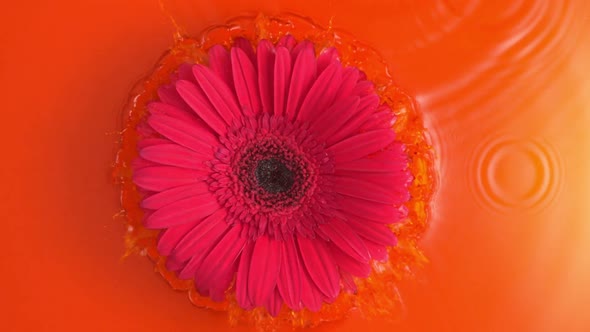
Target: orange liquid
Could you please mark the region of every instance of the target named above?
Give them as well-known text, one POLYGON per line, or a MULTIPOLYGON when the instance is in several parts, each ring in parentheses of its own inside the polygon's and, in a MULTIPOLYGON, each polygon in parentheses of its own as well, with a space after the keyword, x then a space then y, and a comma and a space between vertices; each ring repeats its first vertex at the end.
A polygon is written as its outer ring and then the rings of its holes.
POLYGON ((590 230, 588 200, 590 189, 590 127, 590 23, 586 1, 371 1, 216 1, 163 1, 164 12, 157 1, 64 1, 31 5, 17 2, 3 5, 0 61, 4 154, 0 166, 3 188, 0 192, 0 211, 4 212, 0 273, 2 287, 0 328, 4 331, 182 331, 205 330, 250 331, 246 326, 229 330, 225 314, 194 308, 184 292, 175 293, 154 271, 149 259, 136 255, 123 259, 125 227, 113 215, 119 212, 118 191, 109 180, 125 102, 135 82, 148 73, 164 51, 171 46, 176 29, 170 18, 188 35, 197 35, 202 29, 246 12, 294 12, 310 16, 318 23, 344 29, 381 52, 396 83, 416 98, 437 155, 438 189, 433 200, 430 228, 419 243, 431 263, 414 279, 400 286, 405 311, 400 321, 350 319, 320 326, 317 331, 341 330, 408 331, 584 331, 590 329, 590 318, 586 313, 590 300, 590 230))

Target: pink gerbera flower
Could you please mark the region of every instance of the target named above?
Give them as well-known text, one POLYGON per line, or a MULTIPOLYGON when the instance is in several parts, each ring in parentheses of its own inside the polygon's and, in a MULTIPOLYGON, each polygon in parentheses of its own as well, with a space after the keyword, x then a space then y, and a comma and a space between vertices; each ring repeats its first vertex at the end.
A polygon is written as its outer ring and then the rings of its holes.
POLYGON ((341 291, 355 291, 354 277, 363 278, 371 274, 371 260, 387 260, 387 247, 395 245, 396 239, 388 225, 404 218, 407 210, 402 206, 409 198, 408 185, 411 179, 403 144, 396 142, 392 125, 395 117, 387 105, 381 103, 372 83, 356 67, 343 67, 334 48, 326 49, 316 58, 313 44, 307 41, 298 43, 287 35, 275 45, 262 39, 255 50, 246 39, 238 39, 230 50, 218 45, 209 49, 209 64, 181 65, 171 83, 158 89, 159 100, 149 104, 149 113, 140 130, 139 157, 134 164, 134 182, 145 194, 141 206, 146 211, 144 226, 151 229, 162 229, 158 244, 159 253, 167 257, 167 267, 183 279, 193 279, 198 292, 216 301, 223 301, 228 290, 235 291, 238 304, 245 309, 263 306, 273 315, 277 315, 284 302, 292 310, 308 309, 316 312, 324 302, 333 302, 341 291))

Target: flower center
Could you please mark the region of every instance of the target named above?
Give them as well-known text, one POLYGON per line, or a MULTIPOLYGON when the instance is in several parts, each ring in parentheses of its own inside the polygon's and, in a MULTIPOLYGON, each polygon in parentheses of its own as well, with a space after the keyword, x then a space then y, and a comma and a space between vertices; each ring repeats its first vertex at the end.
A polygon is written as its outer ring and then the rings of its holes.
POLYGON ((292 233, 296 230, 304 236, 314 237, 314 226, 331 196, 327 194, 329 183, 322 175, 334 173, 332 158, 305 128, 282 117, 265 115, 258 117, 246 118, 232 127, 226 136, 220 137, 220 145, 213 160, 209 162, 212 172, 208 179, 209 189, 216 194, 218 200, 228 211, 228 223, 232 224, 239 223, 248 227, 247 235, 254 238, 266 233, 275 238, 281 238, 282 234, 292 233))
POLYGON ((294 208, 300 205, 302 199, 307 193, 315 180, 313 168, 308 159, 294 147, 289 145, 284 139, 271 135, 263 134, 259 137, 254 139, 236 154, 234 168, 238 181, 238 192, 258 209, 270 211, 276 211, 294 208))
POLYGON ((274 158, 260 160, 256 166, 255 175, 259 186, 260 186, 269 193, 275 194, 276 193, 281 193, 289 191, 295 182, 295 174, 282 162, 274 158))

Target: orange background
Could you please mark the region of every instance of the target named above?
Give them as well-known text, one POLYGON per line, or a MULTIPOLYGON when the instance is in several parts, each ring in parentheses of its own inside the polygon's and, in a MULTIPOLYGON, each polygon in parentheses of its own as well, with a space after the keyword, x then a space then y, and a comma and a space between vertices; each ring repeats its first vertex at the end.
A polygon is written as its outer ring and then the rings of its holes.
MULTIPOLYGON (((431 263, 415 280, 400 286, 406 310, 404 320, 394 324, 378 320, 366 322, 356 318, 320 326, 316 331, 434 331, 590 331, 590 230, 588 198, 590 194, 590 45, 590 6, 584 1, 407 1, 224 1, 163 1, 164 12, 157 1, 63 1, 7 2, 0 13, 0 82, 3 154, 0 166, 2 233, 0 256, 0 331, 173 331, 228 330, 224 314, 197 309, 190 304, 185 293, 173 292, 145 257, 135 256, 122 260, 124 226, 112 217, 119 211, 118 192, 109 179, 125 104, 133 85, 149 72, 162 53, 173 44, 171 16, 188 34, 196 35, 201 29, 246 12, 295 12, 313 17, 318 23, 344 29, 379 50, 389 64, 395 81, 417 99, 436 149, 439 184, 433 205, 431 226, 421 244, 431 263)), ((245 326, 230 331, 250 331, 245 326)))

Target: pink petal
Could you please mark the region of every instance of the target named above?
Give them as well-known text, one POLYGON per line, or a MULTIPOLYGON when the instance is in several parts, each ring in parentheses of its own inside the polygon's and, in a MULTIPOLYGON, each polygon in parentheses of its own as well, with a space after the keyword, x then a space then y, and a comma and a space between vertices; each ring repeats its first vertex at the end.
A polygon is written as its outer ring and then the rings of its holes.
POLYGON ((289 93, 286 108, 286 116, 290 119, 295 119, 302 103, 313 83, 316 78, 316 73, 317 69, 316 60, 314 53, 313 45, 309 42, 303 42, 304 47, 295 59, 292 75, 289 87, 289 93))
POLYGON ((332 244, 338 248, 347 255, 363 263, 369 263, 370 256, 362 240, 357 235, 354 229, 353 229, 344 222, 336 218, 334 218, 327 223, 319 225, 318 228, 328 237, 332 244))
POLYGON ((248 279, 248 292, 250 299, 255 306, 262 306, 266 304, 269 298, 273 293, 276 283, 281 263, 280 246, 280 241, 270 239, 266 234, 257 239, 253 250, 248 279))
MULTIPOLYGON (((222 80, 218 78, 212 70, 207 67, 200 65, 193 66, 193 72, 201 88, 215 109, 226 123, 230 124, 234 122, 234 120, 242 118, 242 113, 236 102, 234 95, 227 85, 222 80)), ((236 79, 236 74, 237 68, 233 68, 234 84, 236 79)), ((232 65, 236 64, 232 59, 232 65)))
MULTIPOLYGON (((379 101, 378 97, 375 95, 370 95, 361 98, 357 109, 353 117, 343 126, 331 137, 326 141, 327 145, 331 145, 344 139, 347 138, 356 133, 361 132, 360 129, 361 126, 375 109, 378 105, 379 101)), ((388 129, 392 131, 392 128, 385 128, 388 129)))
POLYGON ((277 288, 285 302, 291 309, 297 310, 301 309, 301 265, 296 246, 292 237, 287 237, 281 244, 281 266, 277 282, 277 288))
POLYGON ((386 128, 392 128, 395 122, 396 117, 388 106, 384 110, 380 110, 370 115, 365 119, 364 123, 361 124, 360 129, 361 131, 377 129, 386 128))
POLYGON ((274 114, 278 116, 284 115, 286 111, 286 105, 288 97, 289 86, 291 79, 291 56, 288 50, 283 47, 276 47, 276 59, 274 69, 274 114))
POLYGON ((161 191, 183 185, 196 183, 206 177, 208 173, 191 169, 187 169, 169 166, 152 166, 135 170, 133 177, 133 180, 136 185, 146 190, 153 191, 161 191))
POLYGON ((371 258, 376 261, 385 261, 389 258, 389 254, 386 246, 372 242, 373 241, 365 240, 365 245, 368 249, 371 255, 371 258))
POLYGON ((209 295, 213 301, 223 301, 225 298, 225 292, 229 287, 237 270, 238 262, 241 253, 248 238, 240 236, 242 226, 238 223, 232 227, 216 245, 207 256, 196 273, 195 278, 195 284, 200 293, 209 292, 209 295))
POLYGON ((277 46, 281 46, 286 48, 287 50, 291 51, 297 44, 296 40, 295 39, 292 35, 286 35, 282 37, 281 37, 277 44, 277 46))
POLYGON ((198 128, 203 128, 203 130, 208 130, 201 121, 198 120, 193 112, 188 108, 184 109, 173 105, 161 102, 152 102, 147 105, 148 110, 151 115, 163 115, 180 120, 187 123, 192 124, 198 128))
POLYGON ((314 283, 309 275, 309 273, 304 269, 301 274, 302 278, 301 289, 301 300, 303 307, 313 312, 317 312, 321 309, 323 300, 323 295, 318 288, 314 283))
POLYGON ((369 173, 357 174, 356 178, 361 181, 369 183, 373 185, 381 186, 385 191, 389 191, 387 198, 391 204, 393 204, 397 206, 406 202, 410 199, 410 194, 407 186, 411 183, 412 177, 410 171, 406 169, 404 170, 398 170, 387 173, 369 173))
MULTIPOLYGON (((242 118, 242 113, 235 100, 235 96, 226 84, 219 78, 215 74, 212 70, 207 67, 200 65, 195 65, 193 68, 193 72, 201 88, 215 109, 221 117, 228 124, 232 124, 234 120, 242 118)), ((234 84, 236 79, 235 67, 232 65, 233 72, 234 84)))
POLYGON ((301 255, 303 259, 304 265, 311 278, 320 291, 329 298, 335 298, 340 291, 338 270, 333 258, 327 248, 326 244, 321 239, 309 239, 301 237, 298 237, 298 243, 301 255))
POLYGON ((388 149, 368 158, 364 158, 337 164, 335 165, 336 171, 346 171, 364 173, 388 173, 401 170, 407 168, 408 159, 403 143, 395 142, 390 145, 388 149))
POLYGON ((164 256, 168 256, 187 233, 195 227, 200 221, 196 221, 179 225, 163 230, 159 237, 157 245, 157 249, 159 254, 164 256))
POLYGON ((331 146, 326 151, 333 153, 335 162, 338 163, 350 161, 365 157, 370 154, 378 152, 394 141, 394 134, 393 130, 387 129, 382 129, 363 133, 350 137, 331 146))
POLYGON ((211 133, 211 132, 195 119, 191 122, 185 120, 177 119, 168 116, 156 114, 152 114, 147 120, 150 125, 159 133, 174 142, 185 147, 197 152, 206 151, 212 151, 211 145, 217 145, 217 140, 211 133))
POLYGON ((276 290, 276 287, 274 291, 269 298, 268 302, 266 305, 266 307, 270 315, 274 317, 278 316, 279 313, 283 303, 283 301, 279 292, 277 288, 276 290))
POLYGON ((230 55, 229 52, 222 46, 217 44, 212 47, 208 50, 209 58, 209 66, 214 73, 221 79, 223 80, 228 87, 234 87, 233 78, 230 55))
POLYGON ((176 272, 180 271, 185 268, 185 267, 188 262, 184 261, 181 261, 171 256, 170 256, 166 258, 165 267, 170 271, 176 272))
POLYGON ((191 83, 196 83, 196 81, 192 71, 193 64, 188 63, 184 63, 179 66, 179 67, 177 71, 178 73, 178 80, 185 80, 193 82, 191 83))
POLYGON ((337 100, 334 104, 320 114, 315 118, 311 124, 311 129, 321 138, 327 139, 337 132, 340 127, 344 126, 349 119, 353 116, 357 109, 360 100, 358 97, 352 96, 353 97, 348 97, 337 100))
POLYGON ((248 110, 248 113, 259 114, 261 111, 261 107, 260 94, 258 84, 258 76, 254 65, 243 51, 239 48, 231 48, 231 57, 234 83, 236 94, 238 98, 238 102, 242 109, 248 110))
MULTIPOLYGON (((411 182, 412 176, 408 169, 400 169, 400 165, 394 165, 389 167, 389 170, 381 170, 381 168, 374 168, 374 173, 370 170, 365 172, 359 171, 343 170, 337 169, 333 176, 331 175, 326 175, 332 178, 354 178, 357 180, 385 186, 389 193, 390 198, 392 198, 394 203, 405 203, 409 198, 408 186, 411 182)), ((383 168, 386 166, 378 166, 383 168)))
MULTIPOLYGON (((396 200, 395 197, 398 193, 392 190, 396 184, 388 181, 383 177, 376 177, 377 179, 381 178, 380 182, 365 181, 366 176, 353 177, 347 176, 332 176, 329 178, 333 179, 333 190, 343 195, 372 201, 385 204, 394 204, 396 200)), ((407 194, 407 190, 405 187, 400 189, 407 194)))
POLYGON ((254 51, 254 49, 252 45, 248 39, 241 37, 239 37, 235 39, 233 48, 238 48, 246 54, 251 62, 252 63, 256 63, 256 55, 254 51))
POLYGON ((173 143, 169 140, 164 138, 146 138, 139 140, 137 143, 137 150, 140 150, 147 147, 156 145, 165 144, 171 144, 173 143))
POLYGON ((334 208, 354 217, 355 218, 360 218, 372 221, 373 223, 384 224, 390 224, 400 221, 398 217, 400 214, 399 208, 392 205, 384 204, 345 196, 341 196, 338 203, 334 208))
POLYGON ((218 241, 223 234, 228 230, 228 223, 225 221, 226 213, 222 208, 214 213, 205 218, 182 239, 171 253, 170 258, 182 262, 188 261, 178 276, 183 279, 194 278, 196 272, 202 263, 206 256, 218 241))
POLYGON ((352 92, 357 83, 359 72, 355 67, 346 67, 343 71, 342 78, 342 82, 337 93, 337 98, 342 98, 346 97, 353 96, 352 92))
MULTIPOLYGON (((331 253, 340 269, 345 271, 357 277, 365 278, 369 276, 371 271, 371 267, 369 261, 365 262, 361 262, 358 260, 353 258, 349 255, 333 245, 331 247, 331 253)), ((361 240, 369 258, 370 258, 370 254, 366 248, 364 242, 366 241, 361 240)))
POLYGON ((274 79, 275 57, 275 51, 274 47, 270 41, 264 39, 259 42, 257 52, 258 76, 258 81, 262 108, 265 113, 273 114, 274 99, 273 95, 274 91, 274 79))
MULTIPOLYGON (((351 93, 355 95, 362 96, 366 96, 372 94, 374 94, 374 84, 371 82, 363 79, 358 81, 357 85, 356 85, 351 93)), ((360 73, 358 78, 361 78, 364 73, 360 73)))
POLYGON ((236 298, 239 306, 247 310, 251 310, 254 306, 251 301, 248 292, 248 277, 251 263, 252 259, 252 254, 254 246, 254 242, 249 241, 245 246, 241 255, 236 278, 236 298))
POLYGON ((339 60, 339 54, 336 48, 332 47, 326 49, 324 49, 318 57, 317 62, 318 73, 320 73, 324 71, 327 67, 333 64, 338 64, 340 68, 341 67, 342 67, 339 60))
POLYGON ((190 108, 179 95, 176 89, 175 84, 168 84, 170 85, 165 85, 158 88, 158 96, 162 103, 167 104, 184 111, 190 112, 191 110, 190 108))
POLYGON ((294 46, 291 51, 291 57, 293 60, 294 61, 297 57, 304 49, 309 48, 310 44, 312 46, 314 45, 308 40, 302 40, 304 41, 298 43, 295 45, 294 46))
POLYGON ((200 221, 197 226, 190 231, 178 244, 171 255, 178 258, 181 260, 185 260, 191 257, 200 243, 203 242, 202 238, 207 238, 207 234, 210 232, 218 233, 227 229, 227 224, 225 220, 227 213, 224 209, 220 209, 207 216, 199 219, 200 221))
POLYGON ((154 130, 150 125, 145 122, 141 122, 137 125, 136 129, 139 137, 142 138, 154 138, 156 134, 154 130))
MULTIPOLYGON (((135 173, 140 169, 148 167, 160 166, 159 165, 150 161, 148 161, 140 157, 136 157, 138 158, 133 159, 131 163, 131 166, 134 173, 135 173)), ((141 140, 144 141, 146 140, 141 140)))
POLYGON ((155 229, 167 228, 172 226, 194 221, 204 218, 221 208, 218 202, 209 193, 201 195, 185 198, 165 206, 146 217, 144 221, 145 228, 155 229))
POLYGON ((212 129, 219 134, 222 135, 227 131, 227 126, 228 122, 224 120, 218 109, 214 108, 205 98, 204 94, 199 90, 198 86, 188 81, 178 81, 176 84, 177 91, 196 114, 212 129))
POLYGON ((202 151, 199 153, 176 144, 158 144, 160 145, 155 145, 144 148, 139 151, 139 155, 143 158, 150 161, 164 165, 174 166, 191 169, 202 170, 206 170, 210 169, 204 163, 213 156, 213 151, 202 151))
POLYGON ((354 230, 359 236, 365 239, 378 244, 386 246, 394 246, 397 242, 395 235, 388 226, 384 224, 380 224, 368 221, 361 218, 349 218, 346 222, 350 228, 354 230))
POLYGON ((335 209, 343 212, 346 214, 353 215, 371 220, 375 223, 393 223, 398 221, 397 217, 399 213, 398 209, 392 205, 384 204, 355 198, 346 196, 341 196, 337 202, 332 204, 335 209))
POLYGON ((203 194, 209 192, 209 185, 203 181, 193 183, 161 191, 145 197, 141 203, 141 208, 154 210, 159 209, 176 201, 186 198, 203 194))
POLYGON ((366 96, 361 97, 361 102, 359 106, 359 112, 369 113, 374 112, 375 112, 378 107, 380 102, 379 97, 375 94, 371 94, 366 96))
POLYGON ((392 192, 403 192, 407 193, 407 186, 410 184, 413 177, 408 167, 408 160, 407 155, 395 156, 388 152, 391 146, 383 151, 369 156, 369 157, 363 159, 373 159, 382 160, 383 163, 387 162, 391 165, 389 172, 359 172, 343 170, 338 170, 336 175, 341 176, 345 176, 358 178, 360 180, 381 184, 387 183, 387 184, 392 192), (392 156, 390 160, 385 160, 388 156, 392 156), (404 156, 406 157, 404 161, 404 156))
POLYGON ((327 67, 313 84, 306 97, 296 118, 301 121, 306 121, 318 115, 318 113, 324 110, 332 104, 342 80, 342 68, 340 64, 334 63, 327 67))

